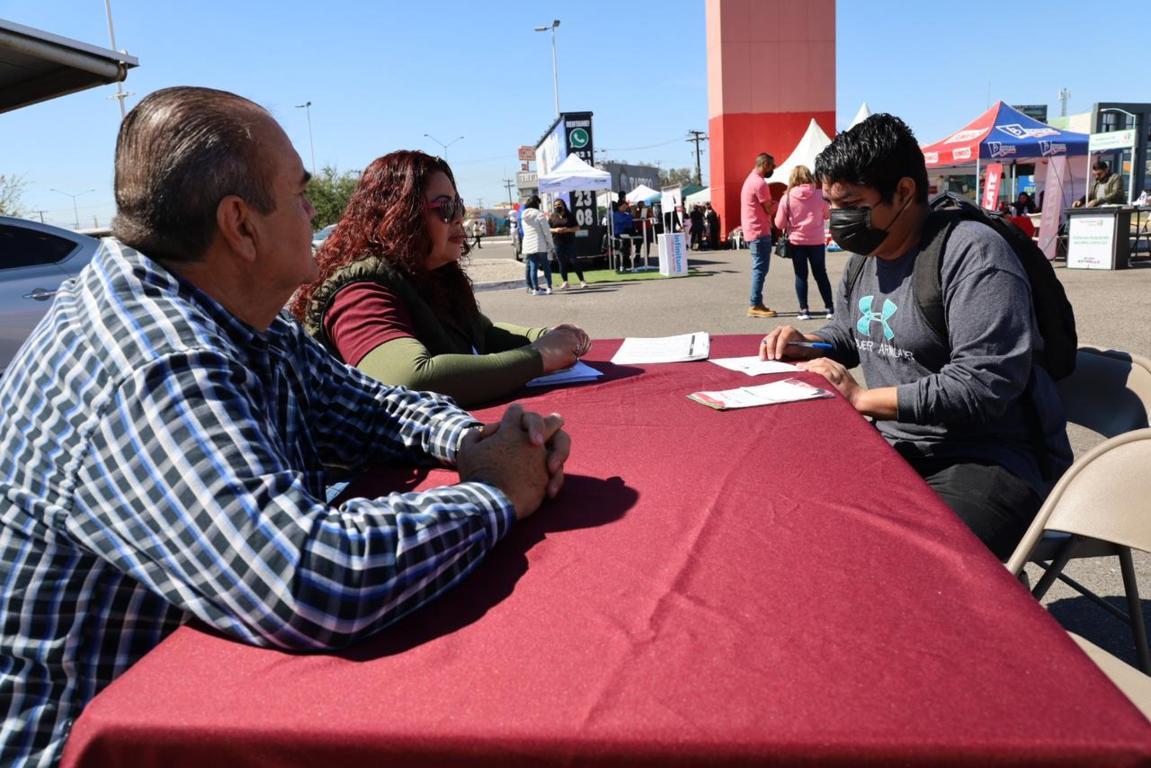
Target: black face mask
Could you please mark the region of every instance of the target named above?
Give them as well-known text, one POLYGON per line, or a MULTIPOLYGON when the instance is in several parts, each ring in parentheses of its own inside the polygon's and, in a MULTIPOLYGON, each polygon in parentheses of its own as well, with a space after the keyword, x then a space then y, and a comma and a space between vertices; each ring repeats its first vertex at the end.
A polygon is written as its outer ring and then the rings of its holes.
POLYGON ((884 230, 871 227, 871 207, 863 207, 831 210, 829 228, 832 239, 845 251, 862 255, 868 255, 877 249, 886 238, 892 226, 910 202, 909 197, 884 230))

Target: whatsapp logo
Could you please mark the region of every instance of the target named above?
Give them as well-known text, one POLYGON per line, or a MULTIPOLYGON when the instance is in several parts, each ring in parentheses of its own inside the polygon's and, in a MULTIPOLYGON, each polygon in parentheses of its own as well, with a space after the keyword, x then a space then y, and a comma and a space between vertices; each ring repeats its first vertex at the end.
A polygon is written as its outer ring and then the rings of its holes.
POLYGON ((569 134, 569 143, 573 149, 581 149, 587 146, 590 137, 586 129, 582 128, 574 128, 569 134))

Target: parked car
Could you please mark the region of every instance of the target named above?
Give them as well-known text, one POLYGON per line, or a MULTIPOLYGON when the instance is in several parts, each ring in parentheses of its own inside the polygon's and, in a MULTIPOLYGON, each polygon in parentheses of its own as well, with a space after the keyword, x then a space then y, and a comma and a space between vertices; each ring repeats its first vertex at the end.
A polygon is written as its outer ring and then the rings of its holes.
POLYGON ((0 216, 0 376, 4 372, 17 350, 49 308, 52 299, 63 281, 76 275, 90 261, 97 249, 99 241, 87 235, 53 226, 16 218, 0 216))
POLYGON ((323 243, 325 239, 329 236, 336 226, 335 224, 331 224, 314 233, 312 243, 312 248, 313 252, 317 251, 323 243))

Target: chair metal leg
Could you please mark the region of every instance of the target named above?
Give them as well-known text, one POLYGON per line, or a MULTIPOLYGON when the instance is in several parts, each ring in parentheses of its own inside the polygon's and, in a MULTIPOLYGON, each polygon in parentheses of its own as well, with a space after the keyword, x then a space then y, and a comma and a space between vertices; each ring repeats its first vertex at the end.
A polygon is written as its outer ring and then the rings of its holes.
POLYGON ((1070 536, 1056 552, 1056 556, 1049 566, 1032 591, 1032 595, 1040 601, 1050 587, 1059 576, 1070 559, 1076 543, 1076 536, 1070 536))
POLYGON ((1148 647, 1148 640, 1131 552, 1128 547, 1119 547, 1119 558, 1128 606, 1128 611, 1133 631, 1140 667, 1145 674, 1151 675, 1151 652, 1148 647))

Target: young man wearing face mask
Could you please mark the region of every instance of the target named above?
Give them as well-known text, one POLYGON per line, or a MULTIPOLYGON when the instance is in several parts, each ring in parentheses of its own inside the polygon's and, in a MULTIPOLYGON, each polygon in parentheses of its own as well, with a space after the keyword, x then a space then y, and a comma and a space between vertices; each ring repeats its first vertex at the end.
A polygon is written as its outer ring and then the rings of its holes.
POLYGON ((1009 557, 1055 480, 1072 461, 1062 406, 1050 376, 1032 360, 1033 350, 1042 345, 1032 310, 1029 279, 1007 242, 987 226, 971 220, 959 223, 948 238, 940 261, 940 278, 948 338, 940 338, 920 313, 912 293, 913 270, 928 233, 927 177, 923 154, 910 130, 899 118, 879 113, 838 136, 816 159, 816 172, 831 208, 831 235, 844 250, 870 257, 852 286, 846 276, 839 289, 834 321, 810 335, 785 326, 772 330, 761 343, 760 356, 766 359, 799 358, 803 369, 822 374, 860 412, 875 419, 880 432, 1001 560, 1009 557), (861 386, 846 369, 859 365, 868 386, 861 386), (829 342, 828 354, 794 342, 829 342))

